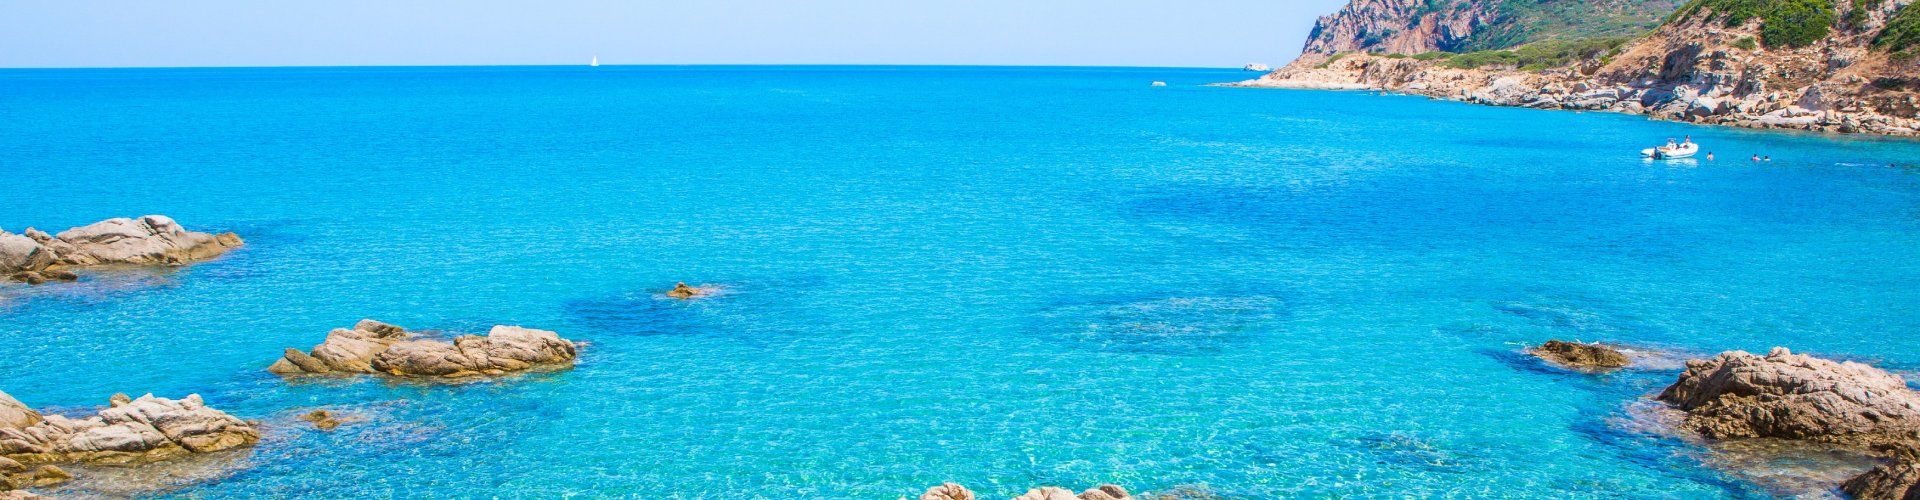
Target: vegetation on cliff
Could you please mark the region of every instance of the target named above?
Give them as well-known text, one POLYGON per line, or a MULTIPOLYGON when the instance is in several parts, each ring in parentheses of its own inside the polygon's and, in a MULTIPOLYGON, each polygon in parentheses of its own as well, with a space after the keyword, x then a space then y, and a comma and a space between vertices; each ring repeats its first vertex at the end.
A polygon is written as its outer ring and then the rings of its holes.
MULTIPOLYGON (((1548 41, 1602 40, 1635 36, 1659 26, 1662 20, 1678 6, 1677 0, 1608 0, 1586 1, 1552 0, 1504 0, 1497 5, 1498 16, 1494 22, 1475 31, 1464 44, 1451 50, 1458 52, 1473 52, 1516 48, 1548 41)), ((1431 4, 1469 4, 1472 0, 1427 0, 1431 4)))
MULTIPOLYGON (((1757 18, 1761 20, 1761 42, 1769 47, 1805 47, 1827 37, 1838 18, 1836 6, 1831 0, 1693 0, 1675 13, 1670 22, 1689 20, 1704 11, 1709 15, 1722 16, 1727 27, 1737 27, 1757 18)), ((1856 1, 1855 11, 1861 11, 1858 5, 1875 0, 1856 1)))
MULTIPOLYGON (((1920 10, 1910 5, 1903 8, 1888 20, 1884 29, 1873 41, 1875 48, 1895 53, 1901 57, 1912 58, 1920 45, 1920 10)), ((1856 0, 1856 2, 1867 1, 1877 3, 1883 0, 1856 0)))
POLYGON ((1449 57, 1444 64, 1452 68, 1473 69, 1488 66, 1510 67, 1526 71, 1536 71, 1565 66, 1584 60, 1601 59, 1616 53, 1632 37, 1620 36, 1563 40, 1550 40, 1532 43, 1509 50, 1493 50, 1472 52, 1449 57))

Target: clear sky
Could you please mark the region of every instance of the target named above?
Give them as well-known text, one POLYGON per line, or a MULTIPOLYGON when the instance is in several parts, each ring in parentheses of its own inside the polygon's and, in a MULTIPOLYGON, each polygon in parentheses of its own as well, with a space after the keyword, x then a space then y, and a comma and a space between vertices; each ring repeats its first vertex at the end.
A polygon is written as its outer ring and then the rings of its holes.
POLYGON ((1316 17, 1337 10, 1346 0, 949 0, 630 0, 0 0, 0 67, 583 64, 597 54, 603 64, 875 64, 1237 66, 1250 62, 1284 63, 1296 56, 1316 17))

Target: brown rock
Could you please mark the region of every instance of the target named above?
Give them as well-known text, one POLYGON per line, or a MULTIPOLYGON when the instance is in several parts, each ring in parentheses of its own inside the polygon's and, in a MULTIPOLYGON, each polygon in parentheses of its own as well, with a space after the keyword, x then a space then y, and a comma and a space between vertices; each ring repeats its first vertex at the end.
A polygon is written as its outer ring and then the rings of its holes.
POLYGON ((332 413, 326 410, 315 410, 298 417, 302 420, 310 423, 319 430, 326 431, 330 431, 340 426, 343 422, 332 413))
POLYGON ((1765 437, 1849 444, 1900 444, 1912 442, 1920 425, 1920 396, 1896 375, 1856 362, 1840 363, 1793 353, 1778 347, 1765 357, 1738 351, 1724 353, 1710 360, 1691 360, 1678 381, 1664 390, 1657 398, 1687 412, 1683 426, 1714 439, 1765 437))
POLYGON ((683 282, 679 282, 672 290, 665 292, 667 296, 680 299, 690 299, 710 295, 714 290, 710 287, 692 287, 683 282))
POLYGON ((1863 500, 1920 500, 1920 452, 1912 448, 1903 448, 1894 452, 1895 456, 1892 460, 1845 482, 1841 489, 1855 498, 1863 500))
POLYGON ((1565 366, 1586 369, 1609 369, 1625 367, 1630 364, 1630 360, 1618 350, 1606 345, 1569 342, 1551 340, 1541 346, 1530 349, 1529 353, 1544 360, 1565 366))

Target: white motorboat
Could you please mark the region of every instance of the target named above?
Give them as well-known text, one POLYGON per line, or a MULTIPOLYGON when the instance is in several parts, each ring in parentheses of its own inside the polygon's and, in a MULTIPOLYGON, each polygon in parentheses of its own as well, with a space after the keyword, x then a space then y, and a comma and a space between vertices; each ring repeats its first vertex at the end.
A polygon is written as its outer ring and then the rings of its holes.
POLYGON ((1168 83, 1161 81, 1153 81, 1150 86, 1155 87, 1166 87, 1168 83))
POLYGON ((1689 142, 1688 143, 1672 144, 1655 148, 1649 148, 1642 151, 1643 157, 1655 159, 1674 159, 1689 158, 1698 154, 1700 148, 1698 144, 1689 142))

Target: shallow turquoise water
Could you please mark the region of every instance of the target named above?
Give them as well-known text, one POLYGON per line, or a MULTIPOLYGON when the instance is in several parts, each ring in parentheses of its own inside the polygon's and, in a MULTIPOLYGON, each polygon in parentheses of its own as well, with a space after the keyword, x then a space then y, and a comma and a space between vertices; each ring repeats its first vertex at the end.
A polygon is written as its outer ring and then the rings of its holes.
POLYGON ((1777 493, 1701 463, 1693 446, 1632 431, 1625 407, 1672 379, 1666 368, 1592 377, 1545 369, 1516 350, 1550 338, 1614 341, 1684 353, 1783 346, 1905 370, 1919 367, 1920 144, 1695 127, 1624 116, 1478 107, 1402 96, 1198 87, 1247 73, 1164 69, 829 68, 600 68, 0 70, 0 172, 15 182, 0 194, 0 229, 59 229, 115 216, 167 213, 191 228, 241 232, 250 245, 220 260, 172 272, 99 272, 77 286, 0 287, 0 388, 33 405, 85 410, 115 392, 204 395, 213 406, 265 423, 270 435, 242 469, 165 492, 197 496, 775 496, 895 498, 950 479, 999 497, 1039 484, 1123 483, 1137 491, 1203 484, 1236 496, 1365 495, 1712 497, 1777 493), (553 330, 589 344, 573 371, 452 388, 373 381, 290 385, 262 371, 286 347, 306 348, 364 316, 417 328, 478 332, 503 322, 553 330), (1637 149, 1687 133, 1721 156, 1718 162, 1643 163, 1637 149), (324 404, 369 418, 329 435, 306 430, 288 417, 324 404), (683 304, 654 295, 677 281, 725 285, 725 296, 683 304))

